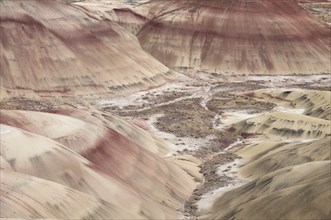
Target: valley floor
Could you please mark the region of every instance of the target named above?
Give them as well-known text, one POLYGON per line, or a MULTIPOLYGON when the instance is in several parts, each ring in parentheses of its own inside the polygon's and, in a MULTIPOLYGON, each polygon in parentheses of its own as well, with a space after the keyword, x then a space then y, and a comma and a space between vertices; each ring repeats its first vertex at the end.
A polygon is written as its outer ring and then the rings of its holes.
MULTIPOLYGON (((193 219, 204 214, 210 210, 215 200, 228 191, 241 186, 249 182, 250 178, 241 173, 239 169, 249 162, 249 157, 240 154, 240 150, 259 144, 267 146, 269 141, 280 144, 287 143, 299 143, 312 142, 320 138, 307 135, 294 135, 286 133, 279 135, 269 134, 262 129, 252 132, 243 128, 237 129, 241 122, 254 118, 261 123, 259 117, 268 116, 272 114, 294 114, 300 117, 306 113, 309 107, 302 104, 292 105, 301 98, 310 94, 311 90, 320 91, 330 91, 331 75, 299 76, 282 76, 272 77, 268 76, 218 77, 207 76, 203 73, 194 73, 191 78, 185 76, 177 82, 164 85, 160 87, 126 96, 121 96, 110 99, 99 100, 93 104, 98 109, 118 115, 161 138, 165 140, 170 148, 170 152, 164 157, 178 165, 194 178, 199 184, 185 204, 181 214, 183 219, 193 219), (294 100, 288 100, 284 97, 279 96, 269 100, 261 98, 259 94, 270 96, 283 93, 301 93, 294 100)), ((325 100, 324 105, 330 105, 331 100, 325 100)), ((326 131, 326 135, 330 135, 330 128, 326 131)), ((255 155, 264 151, 258 149, 255 155)), ((330 125, 330 121, 325 120, 326 124, 330 125)))

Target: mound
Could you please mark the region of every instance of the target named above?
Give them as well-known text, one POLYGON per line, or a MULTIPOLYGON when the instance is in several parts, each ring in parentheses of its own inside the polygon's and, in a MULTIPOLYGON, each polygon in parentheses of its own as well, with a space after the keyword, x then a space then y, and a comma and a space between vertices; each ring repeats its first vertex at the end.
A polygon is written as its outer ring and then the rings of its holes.
POLYGON ((102 8, 101 6, 97 7, 94 5, 81 3, 77 3, 74 5, 78 5, 84 10, 94 11, 94 13, 100 14, 104 17, 114 22, 115 22, 123 27, 131 33, 135 35, 137 34, 146 22, 148 22, 148 18, 140 14, 134 10, 130 8, 113 8, 111 11, 108 4, 107 6, 107 3, 102 4, 102 8))
POLYGON ((111 20, 116 22, 132 33, 136 35, 140 30, 144 24, 148 21, 147 18, 135 12, 131 9, 127 8, 120 8, 118 9, 114 9, 112 12, 111 16, 111 20))
MULTIPOLYGON (((6 123, 47 136, 45 137, 4 125, 1 136, 3 157, 7 162, 2 165, 8 170, 13 170, 55 182, 94 196, 111 204, 115 204, 119 207, 127 207, 132 215, 136 214, 148 218, 178 218, 177 211, 193 189, 195 184, 190 176, 174 164, 155 155, 152 151, 158 152, 159 143, 148 134, 144 140, 143 130, 135 132, 135 127, 131 127, 127 124, 121 125, 121 120, 108 116, 109 120, 96 111, 91 114, 80 111, 62 111, 63 116, 47 113, 16 111, 2 111, 1 123, 6 123), (142 147, 120 133, 125 134, 133 139, 138 135, 143 135, 136 143, 150 145, 142 147)), ((21 217, 16 214, 10 217, 21 217)))
POLYGON ((212 214, 205 215, 202 219, 330 219, 330 205, 331 188, 330 184, 331 178, 330 161, 323 162, 312 162, 281 169, 263 176, 243 186, 231 191, 227 192, 216 201, 212 209, 212 214))
POLYGON ((294 1, 275 1, 271 0, 255 1, 242 1, 208 0, 204 1, 194 0, 177 1, 173 0, 160 1, 155 0, 139 7, 149 8, 147 16, 151 19, 146 23, 137 35, 142 47, 160 61, 169 67, 184 71, 194 69, 212 72, 230 72, 256 74, 287 74, 300 73, 305 74, 325 72, 330 72, 329 64, 331 51, 330 44, 330 30, 327 25, 321 23, 310 15, 294 1))
POLYGON ((168 152, 168 148, 165 143, 138 127, 128 123, 125 121, 119 118, 109 114, 105 115, 100 112, 94 111, 93 114, 82 111, 73 110, 59 111, 59 114, 52 114, 39 112, 25 111, 1 110, 0 123, 20 128, 30 132, 44 136, 54 140, 68 147, 72 150, 80 154, 81 154, 93 146, 107 134, 107 127, 115 130, 141 147, 153 153, 163 156, 168 152))
POLYGON ((330 92, 306 90, 277 89, 273 90, 265 89, 241 94, 260 101, 277 104, 284 107, 284 112, 265 113, 259 116, 247 119, 233 125, 232 130, 250 137, 253 133, 260 135, 247 140, 252 143, 234 151, 237 155, 242 157, 245 162, 236 173, 241 177, 250 182, 240 187, 222 194, 216 201, 210 210, 201 210, 200 214, 203 219, 327 219, 331 217, 330 203, 331 189, 331 169, 330 154, 331 133, 329 116, 330 112, 330 92), (304 109, 303 114, 288 113, 293 110, 295 112, 299 107, 304 109))
POLYGON ((164 65, 142 50, 135 36, 130 34, 114 22, 103 20, 96 15, 83 11, 59 1, 47 0, 40 1, 34 0, 20 0, 14 1, 6 0, 0 2, 1 11, 0 15, 1 27, 1 86, 9 90, 13 89, 46 94, 52 92, 52 97, 56 94, 61 96, 72 94, 88 96, 135 91, 162 84, 175 76, 164 65))
POLYGON ((238 123, 234 125, 234 127, 238 133, 243 133, 264 134, 270 137, 281 138, 301 138, 305 139, 310 138, 323 138, 331 135, 331 128, 330 130, 331 122, 328 120, 326 120, 298 114, 283 112, 276 112, 274 113, 270 113, 248 119, 238 123))
POLYGON ((331 120, 331 92, 327 91, 304 90, 278 89, 273 90, 267 89, 269 90, 260 90, 256 91, 252 94, 250 92, 250 96, 256 97, 266 102, 271 102, 279 104, 282 104, 297 108, 304 108, 305 110, 304 114, 309 116, 321 118, 322 119, 331 120))
POLYGON ((246 157, 248 152, 254 152, 253 156, 247 164, 240 168, 240 173, 244 176, 251 179, 259 177, 267 174, 282 168, 297 165, 314 161, 325 161, 330 160, 330 149, 331 137, 329 137, 324 139, 302 143, 290 144, 283 143, 281 144, 277 143, 273 144, 270 148, 265 146, 265 143, 263 142, 259 144, 254 144, 250 146, 247 146, 243 149, 237 152, 240 156, 246 157))
POLYGON ((97 198, 89 195, 53 182, 27 175, 17 172, 1 170, 1 203, 0 210, 2 218, 11 218, 14 216, 26 219, 46 219, 50 218, 67 219, 134 219, 143 218, 142 216, 128 211, 108 203, 97 198))
POLYGON ((121 207, 126 206, 130 207, 133 213, 138 213, 140 203, 136 194, 124 184, 113 178, 101 174, 100 170, 94 168, 95 165, 56 142, 38 135, 5 125, 1 125, 1 150, 2 158, 9 163, 12 170, 58 183, 63 185, 97 197, 121 207), (115 197, 119 199, 116 200, 112 199, 115 197))

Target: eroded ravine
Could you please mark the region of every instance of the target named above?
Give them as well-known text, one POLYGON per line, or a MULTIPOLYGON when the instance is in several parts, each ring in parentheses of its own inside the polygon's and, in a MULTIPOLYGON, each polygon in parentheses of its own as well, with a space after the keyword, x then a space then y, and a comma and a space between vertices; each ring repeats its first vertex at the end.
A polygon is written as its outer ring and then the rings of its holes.
MULTIPOLYGON (((216 0, 162 0, 54 0, 0 0, 0 17, 3 36, 0 43, 2 64, 0 93, 1 175, 1 196, 0 218, 77 219, 265 219, 331 219, 330 196, 331 90, 329 28, 297 5, 301 0, 288 2, 266 1, 241 2, 216 0)), ((302 3, 304 8, 328 22, 330 17, 325 14, 330 4, 302 3)))
MULTIPOLYGON (((171 148, 165 158, 176 162, 186 160, 199 169, 200 176, 188 171, 195 180, 200 183, 185 203, 182 212, 182 219, 194 219, 203 211, 211 208, 213 201, 225 192, 240 186, 248 181, 236 174, 238 169, 245 162, 234 152, 252 142, 248 139, 255 134, 240 134, 229 131, 233 124, 243 120, 272 112, 289 112, 297 114, 301 114, 305 111, 301 108, 296 109, 284 106, 278 106, 274 104, 257 100, 249 95, 251 91, 267 88, 265 79, 260 76, 249 81, 229 82, 211 80, 207 83, 192 79, 165 85, 161 87, 135 94, 130 97, 125 97, 126 102, 121 102, 122 98, 101 101, 97 103, 102 110, 111 112, 119 115, 141 127, 148 130, 156 136, 165 140, 171 148)), ((289 80, 285 76, 279 85, 269 84, 269 88, 276 87, 292 88, 299 84, 305 84, 307 88, 319 86, 322 88, 327 87, 328 80, 323 80, 327 83, 321 83, 321 77, 310 78, 311 82, 299 77, 295 80, 289 80)))

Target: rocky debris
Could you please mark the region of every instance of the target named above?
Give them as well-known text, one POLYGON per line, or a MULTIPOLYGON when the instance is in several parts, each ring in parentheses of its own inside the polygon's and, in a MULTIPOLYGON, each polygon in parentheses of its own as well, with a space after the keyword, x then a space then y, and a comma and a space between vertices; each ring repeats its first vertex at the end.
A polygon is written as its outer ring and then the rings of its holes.
POLYGON ((221 92, 215 95, 217 98, 210 100, 207 104, 208 109, 219 114, 221 114, 225 111, 232 110, 240 110, 245 109, 248 113, 252 114, 259 113, 272 110, 273 109, 278 105, 275 105, 277 104, 260 101, 258 101, 248 96, 239 95, 230 93, 221 93, 221 92))
POLYGON ((204 179, 203 183, 197 188, 193 192, 190 198, 185 202, 184 209, 184 216, 189 217, 192 219, 196 219, 197 215, 198 206, 197 205, 198 201, 200 200, 202 195, 221 187, 226 187, 233 178, 226 175, 217 175, 218 167, 221 165, 227 164, 231 162, 240 157, 232 153, 221 153, 214 156, 210 160, 206 160, 200 167, 201 169, 200 171, 203 175, 204 179))
POLYGON ((139 109, 139 107, 130 105, 123 109, 119 110, 118 107, 104 108, 103 110, 112 112, 121 116, 125 117, 129 116, 138 117, 148 117, 152 115, 159 114, 164 114, 156 121, 155 126, 161 131, 174 134, 178 137, 184 137, 201 138, 216 133, 213 129, 212 122, 215 113, 207 110, 200 105, 201 98, 189 98, 187 99, 181 100, 173 103, 156 107, 152 107, 141 111, 137 111, 133 110, 134 108, 139 109), (130 108, 130 111, 127 110, 130 108))
POLYGON ((55 109, 54 103, 50 102, 41 101, 37 100, 25 99, 18 99, 14 98, 16 99, 1 100, 0 105, 1 109, 12 110, 21 110, 38 111, 47 112, 55 109))
POLYGON ((316 16, 323 22, 331 26, 331 13, 330 15, 331 3, 329 2, 322 2, 320 3, 300 3, 299 5, 305 9, 307 11, 312 14, 316 16))

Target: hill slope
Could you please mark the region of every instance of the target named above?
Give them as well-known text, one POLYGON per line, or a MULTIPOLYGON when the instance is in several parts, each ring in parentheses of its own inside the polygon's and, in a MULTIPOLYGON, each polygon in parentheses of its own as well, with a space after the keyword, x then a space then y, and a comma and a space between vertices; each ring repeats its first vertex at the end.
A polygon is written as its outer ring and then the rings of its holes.
POLYGON ((192 0, 176 1, 172 0, 160 1, 155 0, 141 6, 148 9, 147 16, 151 19, 143 27, 137 35, 141 44, 144 49, 169 67, 185 71, 195 69, 211 72, 227 72, 263 74, 287 74, 300 73, 307 74, 311 73, 330 72, 329 62, 330 58, 330 30, 327 25, 321 23, 312 17, 294 1, 277 1, 269 0, 257 1, 205 0, 207 1, 192 0))
POLYGON ((56 92, 61 95, 75 94, 86 95, 94 94, 131 92, 162 84, 175 75, 166 67, 151 56, 142 50, 135 36, 127 32, 114 22, 103 20, 96 15, 78 9, 72 6, 64 4, 58 1, 48 0, 39 1, 33 0, 12 1, 6 0, 0 2, 1 13, 0 17, 1 25, 1 86, 7 89, 31 90, 40 93, 56 92))
MULTIPOLYGON (((167 149, 160 150, 163 144, 150 137, 151 135, 142 130, 136 132, 142 139, 135 142, 129 139, 134 137, 136 127, 125 124, 121 126, 121 122, 96 112, 74 111, 63 111, 59 114, 18 111, 1 111, 1 138, 2 166, 7 170, 29 175, 68 187, 109 203, 123 211, 123 207, 128 208, 123 212, 119 212, 119 216, 135 216, 141 218, 152 218, 165 219, 178 217, 177 211, 194 188, 195 184, 190 176, 174 164, 158 156, 153 152, 161 154, 167 149)), ((17 209, 17 214, 5 212, 7 217, 27 217, 18 213, 30 212, 31 216, 34 210, 24 211, 20 201, 15 201, 11 206, 11 210, 17 209)), ((50 218, 55 217, 49 213, 45 213, 37 216, 44 218, 50 218)), ((71 213, 67 211, 61 218, 72 218, 71 213)), ((16 182, 9 180, 10 187, 15 187, 16 182)), ((29 197, 21 202, 28 204, 29 197)), ((13 195, 9 194, 9 200, 14 200, 13 195)), ((40 200, 42 206, 44 200, 40 200)), ((27 190, 27 194, 32 192, 27 190)))

